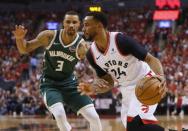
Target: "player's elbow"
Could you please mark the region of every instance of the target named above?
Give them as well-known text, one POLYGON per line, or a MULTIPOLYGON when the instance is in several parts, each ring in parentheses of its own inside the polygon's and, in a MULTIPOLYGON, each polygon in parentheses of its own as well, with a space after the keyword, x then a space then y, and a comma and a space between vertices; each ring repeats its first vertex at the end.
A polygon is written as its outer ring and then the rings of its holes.
POLYGON ((25 55, 29 53, 28 52, 24 50, 19 50, 19 52, 21 55, 25 55))
POLYGON ((149 53, 148 53, 145 59, 145 62, 149 64, 149 63, 156 62, 160 62, 158 58, 155 57, 149 53))
POLYGON ((20 54, 23 55, 27 54, 28 53, 24 51, 20 51, 20 54))

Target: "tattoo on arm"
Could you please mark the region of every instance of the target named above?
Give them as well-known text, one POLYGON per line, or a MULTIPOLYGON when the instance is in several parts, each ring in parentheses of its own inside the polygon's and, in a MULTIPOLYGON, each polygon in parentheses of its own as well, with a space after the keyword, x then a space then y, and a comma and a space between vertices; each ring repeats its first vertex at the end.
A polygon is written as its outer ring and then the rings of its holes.
POLYGON ((26 42, 26 48, 27 52, 30 52, 39 47, 47 47, 50 43, 53 38, 54 32, 47 30, 45 31, 44 31, 38 34, 38 36, 34 39, 26 42))
POLYGON ((149 53, 146 55, 145 61, 155 73, 155 74, 160 75, 164 75, 163 68, 161 62, 160 63, 159 59, 156 58, 149 53))
POLYGON ((84 59, 86 55, 86 53, 88 49, 86 44, 88 44, 83 40, 80 41, 82 42, 78 45, 78 49, 77 52, 80 59, 84 59))
POLYGON ((107 74, 101 77, 100 78, 108 82, 108 84, 106 86, 109 88, 96 88, 95 91, 96 94, 105 93, 111 90, 114 86, 114 81, 112 77, 110 76, 112 75, 107 74))

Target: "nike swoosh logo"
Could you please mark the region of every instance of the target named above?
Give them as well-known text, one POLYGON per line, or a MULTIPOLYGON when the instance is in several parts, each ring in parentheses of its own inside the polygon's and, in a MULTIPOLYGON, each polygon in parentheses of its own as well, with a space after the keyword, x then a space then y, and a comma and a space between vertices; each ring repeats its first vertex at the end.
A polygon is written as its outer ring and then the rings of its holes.
POLYGON ((100 57, 99 55, 96 59, 98 60, 100 57))

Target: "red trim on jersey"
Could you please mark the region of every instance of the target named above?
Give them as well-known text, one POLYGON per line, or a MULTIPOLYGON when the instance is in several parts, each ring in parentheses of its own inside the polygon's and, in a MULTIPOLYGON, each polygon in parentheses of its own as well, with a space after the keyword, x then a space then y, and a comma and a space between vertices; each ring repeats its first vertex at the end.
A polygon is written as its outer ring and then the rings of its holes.
MULTIPOLYGON (((141 119, 144 124, 157 124, 159 122, 154 120, 141 119)), ((127 119, 128 122, 130 122, 135 118, 133 117, 132 117, 128 116, 127 119)))
POLYGON ((151 77, 153 76, 152 71, 149 71, 146 75, 146 76, 151 77))
POLYGON ((90 47, 90 50, 91 54, 93 57, 94 62, 96 63, 96 59, 92 50, 92 47, 90 47))
POLYGON ((106 55, 108 51, 110 44, 110 32, 108 32, 106 33, 107 37, 107 47, 104 53, 104 55, 106 55))
POLYGON ((117 38, 118 32, 115 36, 115 44, 117 49, 120 55, 121 54, 123 56, 127 56, 129 54, 122 54, 118 47, 117 42, 117 38))
POLYGON ((105 56, 107 54, 110 44, 110 32, 106 32, 107 40, 107 47, 104 53, 101 52, 98 48, 95 42, 94 41, 95 46, 98 51, 99 52, 105 56))

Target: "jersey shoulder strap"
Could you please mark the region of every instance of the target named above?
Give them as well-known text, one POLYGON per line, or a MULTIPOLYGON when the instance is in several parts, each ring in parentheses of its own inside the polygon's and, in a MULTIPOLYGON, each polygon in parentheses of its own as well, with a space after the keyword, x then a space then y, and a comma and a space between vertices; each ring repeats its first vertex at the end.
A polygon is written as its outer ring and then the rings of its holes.
POLYGON ((60 35, 59 37, 60 33, 60 30, 55 31, 57 32, 56 35, 54 42, 60 43, 59 42, 61 41, 59 39, 60 35))
POLYGON ((54 34, 53 38, 50 43, 46 48, 48 51, 50 48, 56 40, 56 38, 58 35, 57 36, 58 31, 56 30, 54 30, 54 34))

